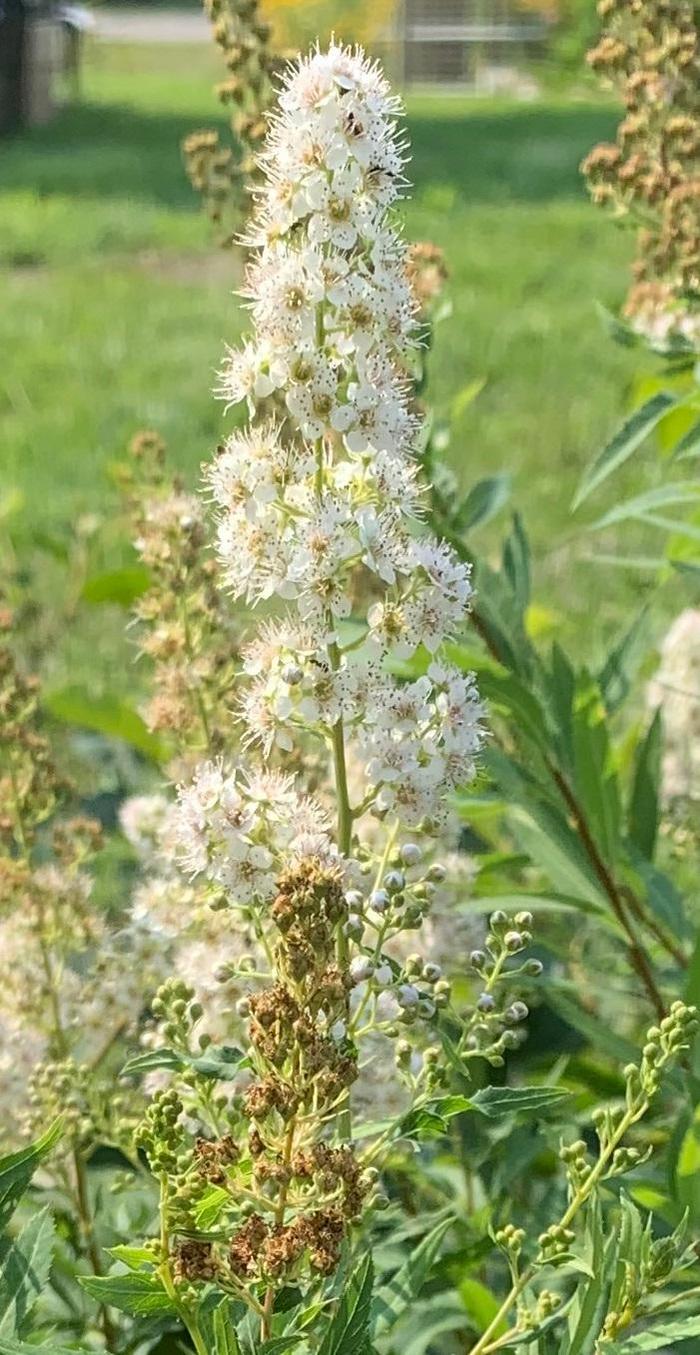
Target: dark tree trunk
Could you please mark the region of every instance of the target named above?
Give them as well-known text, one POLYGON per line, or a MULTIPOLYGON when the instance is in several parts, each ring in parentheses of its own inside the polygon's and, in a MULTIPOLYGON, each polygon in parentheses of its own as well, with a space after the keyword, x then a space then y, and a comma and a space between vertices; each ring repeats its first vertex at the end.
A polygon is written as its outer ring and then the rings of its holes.
POLYGON ((16 130, 22 125, 24 112, 24 62, 26 10, 24 0, 0 0, 0 134, 7 134, 16 130))

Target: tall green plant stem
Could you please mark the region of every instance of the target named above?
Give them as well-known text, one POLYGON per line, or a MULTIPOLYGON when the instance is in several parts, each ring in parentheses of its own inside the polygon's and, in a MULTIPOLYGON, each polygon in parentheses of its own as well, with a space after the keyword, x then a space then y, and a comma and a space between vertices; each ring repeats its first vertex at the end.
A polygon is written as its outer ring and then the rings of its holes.
MULTIPOLYGON (((348 785, 344 726, 341 716, 331 730, 331 740, 337 808, 337 844, 339 852, 345 857, 350 856, 352 844, 353 812, 350 803, 348 785)), ((338 1115, 338 1128, 341 1139, 350 1140, 352 1133, 352 1124, 349 1098, 347 1094, 338 1115)), ((349 955, 348 942, 341 922, 337 928, 336 947, 338 965, 341 970, 347 968, 349 955)), ((323 439, 316 441, 316 491, 318 499, 322 499, 324 478, 323 439)), ((327 647, 328 657, 332 671, 337 673, 341 664, 341 655, 337 640, 332 640, 327 647)), ((322 308, 319 307, 318 324, 322 327, 322 308)), ((332 618, 329 614, 327 621, 328 629, 332 629, 332 618)))
POLYGON ((169 1264, 170 1246, 167 1220, 168 1210, 168 1179, 164 1174, 160 1179, 160 1236, 161 1262, 158 1271, 167 1294, 191 1337, 196 1355, 210 1355, 195 1315, 188 1306, 184 1305, 178 1297, 169 1264))
MULTIPOLYGON (((598 1160, 585 1181, 577 1189, 559 1222, 559 1227, 568 1228, 586 1203, 602 1179, 615 1151, 631 1126, 644 1116, 650 1105, 650 1097, 645 1093, 640 1093, 625 1112, 613 1134, 600 1153, 598 1160)), ((496 1314, 475 1345, 469 1349, 468 1355, 487 1355, 498 1348, 503 1338, 492 1340, 501 1324, 534 1277, 538 1268, 535 1263, 530 1263, 513 1284, 496 1314)))

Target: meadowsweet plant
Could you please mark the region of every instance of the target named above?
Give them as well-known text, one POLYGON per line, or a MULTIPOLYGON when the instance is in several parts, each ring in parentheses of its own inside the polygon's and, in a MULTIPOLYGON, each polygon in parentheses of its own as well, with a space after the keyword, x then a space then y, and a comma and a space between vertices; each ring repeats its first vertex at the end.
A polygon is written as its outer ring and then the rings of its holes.
POLYGON ((541 966, 517 958, 530 942, 531 915, 494 914, 485 948, 470 955, 484 990, 470 1013, 457 1012, 441 965, 400 944, 401 935, 418 931, 447 875, 436 843, 450 828, 450 791, 471 779, 482 740, 482 709, 473 682, 440 659, 441 645, 465 620, 471 593, 468 569, 421 522, 422 490, 412 452, 419 431, 403 370, 416 325, 406 250, 389 214, 403 187, 404 148, 394 126, 398 107, 379 71, 359 54, 334 46, 293 66, 286 79, 261 164, 264 178, 247 238, 252 255, 245 284, 254 324, 251 340, 227 356, 220 388, 228 403, 247 402, 249 425, 230 434, 205 477, 218 516, 217 545, 223 588, 266 613, 243 650, 236 708, 240 754, 204 762, 181 789, 165 835, 186 874, 206 884, 215 912, 241 914, 254 931, 255 954, 222 966, 221 981, 247 971, 251 981, 237 1013, 247 1023, 246 1052, 212 1044, 194 988, 179 978, 165 985, 153 1006, 166 1044, 135 1061, 130 1071, 167 1069, 172 1078, 152 1103, 137 1138, 161 1184, 161 1238, 153 1253, 156 1273, 199 1346, 203 1337, 198 1287, 213 1282, 252 1312, 262 1341, 275 1332, 278 1293, 293 1281, 320 1297, 365 1210, 383 1207, 374 1164, 412 1115, 416 1126, 449 1076, 441 1048, 443 1024, 463 1076, 473 1056, 501 1065, 529 1012, 512 987, 541 966), (392 1042, 406 1100, 396 1121, 355 1148, 353 1094, 376 1041, 392 1042), (391 665, 421 652, 424 673, 408 683, 392 676, 391 665), (279 418, 269 417, 269 400, 276 394, 279 418))
POLYGON ((270 45, 270 31, 259 12, 258 0, 204 0, 204 6, 212 25, 213 37, 223 56, 227 71, 226 79, 216 86, 216 95, 230 113, 231 145, 223 145, 217 130, 201 130, 189 134, 182 146, 186 170, 193 186, 200 195, 211 221, 223 231, 223 243, 233 244, 240 216, 244 208, 246 187, 256 172, 257 155, 267 129, 267 114, 273 93, 272 76, 275 64, 270 45))
POLYGON ((629 219, 637 228, 637 256, 634 267, 634 282, 624 311, 632 326, 662 348, 673 342, 697 348, 699 339, 700 253, 700 48, 694 7, 690 0, 600 0, 598 11, 604 25, 602 36, 587 58, 594 71, 619 91, 626 110, 615 143, 598 145, 583 164, 594 201, 629 219))

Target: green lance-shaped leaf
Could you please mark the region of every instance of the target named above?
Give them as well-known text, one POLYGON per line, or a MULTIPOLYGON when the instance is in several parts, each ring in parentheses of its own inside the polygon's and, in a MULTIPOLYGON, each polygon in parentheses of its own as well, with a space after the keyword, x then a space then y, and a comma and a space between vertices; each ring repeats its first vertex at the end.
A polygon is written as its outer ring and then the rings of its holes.
POLYGON ((513 1114, 535 1114, 549 1109, 561 1103, 569 1094, 566 1089, 544 1086, 520 1087, 506 1087, 488 1086, 474 1093, 470 1098, 472 1107, 489 1118, 498 1118, 513 1114))
POLYGON ((361 1355, 368 1342, 368 1332, 371 1308, 374 1275, 371 1253, 368 1253, 353 1271, 341 1296, 340 1301, 326 1331, 318 1351, 318 1355, 361 1355))
POLYGON ((372 1307, 373 1333, 375 1337, 394 1325, 408 1307, 419 1295, 437 1258, 446 1232, 452 1226, 453 1218, 447 1217, 437 1223, 387 1284, 382 1286, 377 1293, 372 1307))
POLYGON ((657 710, 637 753, 628 818, 629 837, 648 860, 653 859, 659 821, 659 792, 661 765, 662 737, 661 711, 657 710))
POLYGON ((237 1047, 225 1045, 211 1045, 203 1054, 193 1057, 166 1046, 137 1055, 127 1061, 122 1070, 122 1075, 136 1076, 158 1069, 167 1069, 173 1071, 181 1071, 189 1067, 203 1076, 218 1080, 228 1080, 243 1068, 249 1066, 247 1056, 237 1047))
POLYGON ((36 1169, 52 1150, 60 1137, 61 1131, 61 1123, 58 1119, 41 1138, 27 1147, 13 1154, 0 1158, 0 1229, 4 1228, 19 1201, 29 1185, 36 1169))
POLYGON ((662 390, 647 401, 629 417, 585 473, 581 481, 572 505, 572 511, 576 511, 592 492, 626 461, 667 414, 678 402, 678 397, 662 390))
POLYGON ((96 605, 111 603, 127 608, 149 588, 151 580, 150 572, 143 566, 137 564, 92 575, 86 581, 81 592, 81 599, 89 604, 96 605))
POLYGON ((636 496, 617 505, 592 524, 591 530, 600 530, 630 520, 645 520, 658 509, 676 505, 690 506, 691 500, 694 504, 700 497, 700 486, 694 481, 679 481, 659 486, 636 496))
POLYGON ((677 443, 673 451, 671 460, 688 460, 700 456, 700 419, 694 423, 677 443))
POLYGON ((0 1258, 0 1335, 14 1337, 22 1334, 27 1320, 35 1303, 47 1283, 51 1265, 54 1237, 54 1226, 50 1211, 46 1208, 36 1212, 0 1258))
POLYGON ((165 756, 164 743, 149 731, 137 711, 119 697, 112 695, 93 696, 84 686, 72 685, 46 694, 44 701, 45 708, 54 718, 68 724, 84 728, 111 738, 121 739, 152 760, 159 761, 165 756))
POLYGON ((37 1343, 8 1338, 0 1336, 0 1355, 94 1355, 94 1348, 88 1351, 84 1348, 59 1346, 53 1342, 45 1343, 37 1343))
POLYGON ((687 1316, 662 1318, 647 1329, 606 1345, 606 1355, 639 1355, 643 1352, 654 1355, 666 1348, 675 1351, 675 1343, 684 1341, 700 1336, 700 1314, 695 1313, 687 1316))
POLYGON ((467 533, 478 525, 487 523, 502 509, 507 502, 511 492, 512 478, 509 473, 500 473, 477 482, 458 506, 452 519, 450 525, 455 532, 467 533))
POLYGON ((132 1272, 105 1276, 80 1276, 80 1283, 90 1296, 102 1305, 114 1307, 133 1316, 145 1316, 175 1312, 174 1305, 158 1277, 154 1274, 132 1272))

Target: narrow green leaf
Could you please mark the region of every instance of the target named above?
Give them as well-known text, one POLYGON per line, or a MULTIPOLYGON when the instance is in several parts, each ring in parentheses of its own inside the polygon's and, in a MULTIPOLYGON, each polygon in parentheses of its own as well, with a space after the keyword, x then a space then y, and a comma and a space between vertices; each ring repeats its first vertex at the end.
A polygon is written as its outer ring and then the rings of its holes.
POLYGON ((162 760, 164 753, 162 742, 149 731, 136 710, 120 698, 107 694, 98 697, 90 693, 87 688, 77 685, 70 685, 46 694, 44 698, 44 704, 48 712, 59 721, 94 731, 107 737, 121 739, 154 761, 162 760))
POLYGON ((114 1307, 133 1316, 144 1316, 176 1312, 172 1301, 157 1276, 138 1272, 101 1276, 79 1276, 79 1283, 100 1304, 114 1307))
POLYGON ((583 809, 591 832, 605 860, 614 865, 620 849, 620 825, 621 811, 615 764, 608 734, 606 712, 600 689, 585 670, 579 675, 574 700, 573 723, 574 789, 583 809))
POLYGON ((187 1065, 184 1057, 172 1048, 164 1046, 135 1056, 128 1060, 121 1070, 121 1076, 134 1076, 160 1069, 180 1071, 187 1065))
POLYGON ((459 390, 452 401, 450 409, 451 418, 455 420, 459 418, 478 396, 486 385, 487 377, 483 377, 474 379, 459 390))
POLYGON ((592 1274, 587 1280, 578 1282, 568 1320, 570 1345, 566 1348, 566 1355, 593 1355, 607 1311, 607 1303, 617 1251, 618 1238, 613 1230, 606 1241, 602 1220, 596 1212, 596 1237, 589 1237, 588 1261, 592 1274))
POLYGON ((591 525, 591 530, 597 531, 633 519, 640 519, 657 509, 678 504, 685 505, 691 500, 697 500, 700 496, 700 486, 695 482, 684 481, 662 485, 620 503, 591 525))
POLYGON ((0 1335, 7 1337, 22 1335, 26 1320, 47 1283, 51 1265, 54 1236, 54 1223, 47 1207, 36 1212, 12 1243, 3 1258, 0 1276, 0 1335))
POLYGON ((626 698, 631 688, 632 680, 635 676, 643 659, 648 652, 649 626, 649 609, 646 604, 634 617, 630 626, 610 651, 597 678, 607 709, 611 712, 615 712, 626 698))
POLYGON ((545 1086, 521 1087, 504 1087, 488 1086, 474 1093, 470 1098, 472 1107, 489 1118, 496 1118, 512 1114, 536 1114, 559 1104, 568 1097, 569 1093, 565 1089, 545 1086))
POLYGON ((113 603, 127 608, 149 588, 151 580, 150 572, 142 565, 133 565, 122 568, 103 572, 93 575, 86 580, 81 593, 81 600, 94 605, 108 603, 113 603))
POLYGON ((606 911, 602 904, 597 904, 588 899, 582 899, 555 892, 547 893, 542 891, 537 893, 521 893, 505 894, 497 893, 471 898, 458 905, 456 911, 466 914, 489 913, 498 908, 509 913, 525 910, 551 912, 562 911, 576 911, 592 916, 603 918, 607 916, 606 911))
POLYGON ((531 593, 530 566, 530 547, 520 513, 514 513, 511 533, 505 543, 503 553, 503 571, 510 583, 511 589, 523 616, 529 604, 531 593))
POLYGON ((449 1094, 429 1100, 426 1104, 413 1107, 397 1124, 397 1132, 401 1137, 422 1141, 442 1137, 447 1131, 449 1120, 462 1113, 473 1108, 471 1100, 459 1094, 449 1094))
POLYGON ((606 1345, 606 1355, 638 1355, 638 1352, 649 1352, 654 1355, 672 1342, 686 1340, 700 1335, 700 1314, 696 1313, 685 1317, 667 1317, 646 1330, 606 1345))
POLYGON ((677 573, 688 576, 696 580, 700 580, 700 565, 693 563, 694 562, 678 559, 669 559, 669 563, 677 573))
POLYGON ((439 1254, 444 1237, 454 1221, 450 1216, 439 1221, 426 1236, 388 1283, 380 1288, 375 1299, 372 1311, 373 1325, 372 1329, 374 1338, 395 1324, 402 1314, 419 1295, 439 1254))
POLYGON ((58 1346, 52 1343, 37 1343, 7 1338, 0 1336, 0 1355, 94 1355, 94 1350, 83 1348, 58 1346))
POLYGON ((359 1355, 367 1341, 371 1306, 374 1274, 371 1253, 367 1252, 353 1272, 341 1296, 339 1303, 326 1331, 318 1351, 318 1355, 359 1355))
POLYGON ((4 1227, 31 1181, 33 1174, 43 1159, 47 1157, 60 1138, 62 1130, 61 1121, 57 1120, 40 1139, 21 1150, 0 1159, 0 1230, 4 1227))
MULTIPOLYGON (((500 1302, 485 1285, 472 1276, 467 1276, 460 1281, 458 1288, 460 1297, 466 1312, 477 1332, 483 1333, 499 1312, 500 1302)), ((494 1331, 495 1338, 503 1334, 506 1329, 506 1324, 503 1318, 494 1331)))
POLYGON ((673 451, 671 460, 685 460, 693 458, 700 455, 700 420, 697 420, 678 442, 673 451))
POLYGON ((502 473, 477 482, 458 507, 450 523, 454 531, 467 533, 476 526, 488 522, 505 506, 511 493, 512 477, 509 473, 502 473))
POLYGON ((628 829, 630 838, 647 859, 653 859, 659 822, 659 792, 661 767, 662 735, 661 710, 657 709, 637 753, 628 819, 628 829))
POLYGON ((106 1249, 108 1254, 124 1264, 132 1271, 138 1271, 144 1268, 153 1269, 155 1264, 153 1252, 144 1247, 121 1244, 106 1249))
POLYGON ((427 1350, 438 1351, 444 1348, 445 1343, 439 1339, 451 1332, 459 1332, 464 1334, 469 1324, 469 1320, 463 1305, 456 1295, 441 1293, 426 1299, 404 1321, 395 1348, 403 1355, 424 1355, 427 1350))
POLYGON ((607 1022, 600 1020, 582 1007, 572 991, 550 977, 547 987, 547 1003, 573 1028, 581 1034, 592 1048, 604 1054, 623 1065, 638 1059, 638 1050, 634 1044, 616 1033, 607 1022))
POLYGON ((678 402, 678 397, 662 390, 655 395, 630 416, 584 474, 572 505, 572 511, 576 511, 591 493, 627 460, 664 417, 678 402))
POLYGON ((202 1075, 213 1079, 227 1081, 233 1078, 236 1072, 242 1068, 248 1066, 248 1061, 243 1051, 233 1046, 221 1045, 211 1045, 204 1054, 191 1060, 191 1065, 195 1071, 202 1075))

